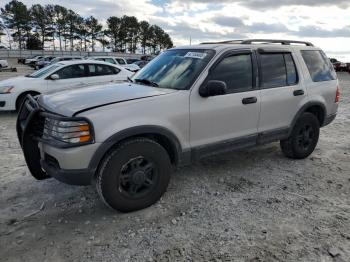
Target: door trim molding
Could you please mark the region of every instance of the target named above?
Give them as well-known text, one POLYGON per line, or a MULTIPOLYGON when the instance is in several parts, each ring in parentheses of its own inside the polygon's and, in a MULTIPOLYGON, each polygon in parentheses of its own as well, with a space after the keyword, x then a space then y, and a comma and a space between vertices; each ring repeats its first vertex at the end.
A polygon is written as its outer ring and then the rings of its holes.
POLYGON ((286 139, 288 136, 290 131, 290 127, 284 127, 282 128, 274 129, 254 134, 226 140, 212 143, 204 145, 193 147, 191 150, 191 160, 196 161, 201 159, 207 157, 232 151, 239 149, 251 147, 277 141, 282 139, 286 139))

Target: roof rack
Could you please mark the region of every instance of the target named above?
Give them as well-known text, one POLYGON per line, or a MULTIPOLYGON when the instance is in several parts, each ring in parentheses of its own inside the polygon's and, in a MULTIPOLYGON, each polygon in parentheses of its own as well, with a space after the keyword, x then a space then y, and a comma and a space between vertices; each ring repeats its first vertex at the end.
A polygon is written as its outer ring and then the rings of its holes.
POLYGON ((246 40, 232 40, 216 42, 212 42, 200 43, 203 44, 247 44, 260 43, 264 44, 275 43, 283 45, 299 44, 303 44, 307 46, 314 46, 312 43, 304 41, 285 40, 266 39, 248 39, 246 40))

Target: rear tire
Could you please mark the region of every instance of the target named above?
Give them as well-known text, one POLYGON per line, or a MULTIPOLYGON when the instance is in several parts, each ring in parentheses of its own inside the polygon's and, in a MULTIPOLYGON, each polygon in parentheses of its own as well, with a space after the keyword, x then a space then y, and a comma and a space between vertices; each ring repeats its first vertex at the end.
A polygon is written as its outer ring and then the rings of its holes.
POLYGON ((102 162, 96 178, 96 188, 99 195, 106 205, 121 212, 129 212, 139 210, 147 207, 159 200, 166 190, 169 182, 172 169, 170 158, 166 150, 159 143, 147 138, 135 138, 123 142, 109 152, 102 162))
POLYGON ((280 141, 280 144, 282 151, 286 157, 294 159, 302 159, 306 158, 311 155, 315 148, 318 142, 319 136, 320 125, 318 120, 315 115, 311 113, 305 112, 307 113, 303 113, 296 123, 289 138, 280 141))

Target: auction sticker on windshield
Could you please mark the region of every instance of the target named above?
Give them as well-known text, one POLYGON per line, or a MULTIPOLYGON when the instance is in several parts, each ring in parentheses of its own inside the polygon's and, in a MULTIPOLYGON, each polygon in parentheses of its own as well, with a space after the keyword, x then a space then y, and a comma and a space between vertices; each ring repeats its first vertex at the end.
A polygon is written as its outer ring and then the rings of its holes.
POLYGON ((200 59, 204 59, 207 55, 206 53, 198 52, 189 52, 183 57, 188 58, 193 58, 200 59))

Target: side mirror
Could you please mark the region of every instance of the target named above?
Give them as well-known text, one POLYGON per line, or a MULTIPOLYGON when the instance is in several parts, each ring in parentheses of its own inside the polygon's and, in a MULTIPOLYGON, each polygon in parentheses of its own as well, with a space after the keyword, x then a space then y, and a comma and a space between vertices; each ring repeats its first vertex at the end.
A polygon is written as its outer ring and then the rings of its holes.
POLYGON ((199 88, 199 92, 200 96, 204 97, 208 97, 213 96, 223 95, 227 93, 227 87, 225 82, 216 80, 210 80, 204 85, 203 85, 199 88))
POLYGON ((50 79, 53 80, 58 80, 60 78, 58 74, 54 74, 50 76, 50 79))

